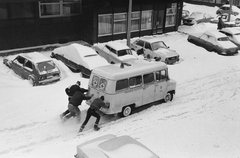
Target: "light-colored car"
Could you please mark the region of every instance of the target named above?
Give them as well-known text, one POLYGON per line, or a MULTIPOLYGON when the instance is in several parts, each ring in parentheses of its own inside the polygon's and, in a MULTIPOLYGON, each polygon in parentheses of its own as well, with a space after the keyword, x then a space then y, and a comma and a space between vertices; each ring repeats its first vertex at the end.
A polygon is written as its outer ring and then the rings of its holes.
POLYGON ((211 18, 212 20, 213 18, 209 13, 199 12, 193 12, 191 15, 185 18, 183 18, 183 24, 186 25, 192 25, 204 22, 210 22, 211 18))
POLYGON ((238 46, 236 45, 232 42, 229 39, 226 35, 222 33, 217 30, 209 30, 205 32, 198 34, 191 34, 189 35, 187 40, 190 42, 202 47, 209 51, 213 51, 219 53, 217 54, 232 55, 238 53, 238 46))
MULTIPOLYGON (((216 14, 218 14, 229 13, 230 9, 230 4, 225 4, 220 7, 219 8, 216 12, 216 14)), ((240 11, 240 10, 237 6, 233 5, 232 6, 232 10, 231 14, 236 15, 234 16, 239 15, 240 11)))
POLYGON ((175 50, 169 49, 169 47, 161 40, 157 38, 151 37, 143 37, 136 40, 131 43, 131 49, 135 50, 136 51, 138 55, 142 54, 147 58, 158 60, 159 60, 166 63, 167 64, 173 64, 179 61, 179 55, 175 50))
POLYGON ((240 49, 240 29, 235 27, 229 27, 227 28, 222 28, 220 31, 220 32, 226 34, 224 35, 228 36, 229 40, 236 44, 240 49))
POLYGON ((105 135, 104 135, 88 141, 77 146, 77 153, 74 158, 160 158, 157 155, 144 145, 133 138, 129 136, 125 135, 121 136, 117 136, 111 134, 105 135))
POLYGON ((99 44, 95 44, 93 47, 98 54, 104 58, 110 63, 113 64, 117 63, 126 62, 131 60, 135 60, 138 59, 137 57, 130 48, 126 45, 120 42, 116 41, 112 41, 110 42, 99 44))
POLYGON ((61 77, 60 76, 60 71, 59 69, 51 59, 45 56, 38 52, 35 52, 31 53, 24 53, 9 57, 3 59, 3 63, 24 79, 26 79, 34 86, 45 84, 52 82, 59 81, 61 77))
POLYGON ((109 65, 109 63, 92 49, 91 47, 82 45, 77 43, 74 43, 72 44, 54 49, 51 55, 52 58, 55 58, 61 61, 67 66, 74 72, 81 72, 83 76, 84 77, 88 78, 90 76, 92 69, 97 67, 102 66, 109 65))

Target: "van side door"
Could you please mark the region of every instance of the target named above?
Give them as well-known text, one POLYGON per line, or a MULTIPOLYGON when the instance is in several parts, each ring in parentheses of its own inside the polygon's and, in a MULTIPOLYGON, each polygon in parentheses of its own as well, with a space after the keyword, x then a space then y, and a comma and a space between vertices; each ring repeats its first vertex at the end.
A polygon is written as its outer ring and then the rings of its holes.
POLYGON ((161 71, 156 71, 155 74, 155 78, 156 80, 155 85, 156 89, 155 94, 155 101, 157 101, 163 99, 164 95, 165 96, 167 85, 168 76, 167 75, 167 70, 159 70, 161 71))
POLYGON ((143 105, 146 104, 150 103, 155 101, 155 91, 156 91, 155 87, 156 89, 155 84, 154 73, 152 72, 153 73, 144 74, 143 77, 143 105))

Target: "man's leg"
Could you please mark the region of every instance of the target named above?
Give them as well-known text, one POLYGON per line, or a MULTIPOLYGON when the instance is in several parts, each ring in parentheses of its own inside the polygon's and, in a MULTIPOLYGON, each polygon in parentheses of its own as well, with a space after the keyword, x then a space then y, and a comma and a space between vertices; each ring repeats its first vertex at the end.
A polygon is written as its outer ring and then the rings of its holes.
POLYGON ((85 127, 85 126, 88 122, 91 116, 91 112, 92 114, 90 107, 87 112, 87 114, 85 120, 81 126, 79 130, 79 132, 82 132, 85 127))
POLYGON ((94 126, 94 130, 96 130, 96 131, 100 129, 98 126, 100 120, 100 116, 95 110, 92 112, 92 116, 96 117, 96 121, 94 126))
MULTIPOLYGON (((74 105, 68 104, 68 108, 69 112, 62 120, 63 123, 69 119, 70 118, 75 116, 76 114, 76 110, 77 112, 76 108, 79 110, 78 108, 73 106, 74 105)), ((65 112, 66 112, 66 111, 65 110, 65 112)))

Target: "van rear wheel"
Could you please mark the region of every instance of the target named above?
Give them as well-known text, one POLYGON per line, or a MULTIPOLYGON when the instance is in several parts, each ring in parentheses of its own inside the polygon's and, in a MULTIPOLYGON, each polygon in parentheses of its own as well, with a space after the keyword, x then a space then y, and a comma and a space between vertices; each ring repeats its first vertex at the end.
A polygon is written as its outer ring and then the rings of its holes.
POLYGON ((165 103, 166 102, 168 102, 172 101, 173 97, 173 96, 169 91, 164 98, 165 103))
POLYGON ((129 116, 132 112, 132 107, 130 106, 126 106, 124 107, 123 108, 121 114, 121 116, 125 117, 129 116))

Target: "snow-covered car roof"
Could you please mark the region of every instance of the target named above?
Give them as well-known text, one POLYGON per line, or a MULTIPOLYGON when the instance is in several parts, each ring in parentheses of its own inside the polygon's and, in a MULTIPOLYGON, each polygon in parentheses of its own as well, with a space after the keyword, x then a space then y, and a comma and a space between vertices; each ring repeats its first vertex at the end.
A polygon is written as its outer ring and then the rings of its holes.
POLYGON ((120 42, 116 41, 110 41, 112 42, 107 42, 107 45, 116 50, 117 51, 126 49, 130 49, 128 46, 120 42))
POLYGON ((209 30, 204 33, 205 34, 211 35, 217 38, 226 37, 228 37, 226 35, 222 33, 217 30, 209 30))
POLYGON ((77 43, 74 43, 72 44, 54 49, 54 53, 61 55, 62 55, 69 60, 73 61, 75 63, 82 65, 87 68, 91 70, 96 67, 101 66, 109 65, 109 63, 102 57, 98 54, 90 47, 82 45, 77 43))
MULTIPOLYGON (((117 137, 113 135, 109 134, 110 135, 105 135, 98 138, 93 139, 86 143, 82 144, 77 147, 78 151, 81 151, 77 153, 79 154, 83 154, 88 158, 135 158, 133 157, 142 158, 159 158, 159 157, 145 146, 131 137, 126 135, 117 137)), ((83 155, 79 155, 80 158, 83 155)))
POLYGON ((150 43, 158 42, 159 41, 163 41, 157 38, 146 36, 144 37, 139 38, 139 40, 146 41, 150 43))
POLYGON ((49 58, 42 54, 38 52, 33 52, 31 53, 22 53, 18 55, 21 56, 33 62, 34 63, 38 63, 46 61, 49 61, 53 59, 49 58))

